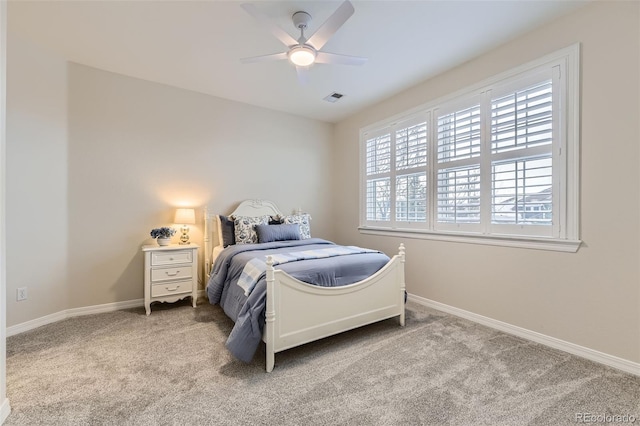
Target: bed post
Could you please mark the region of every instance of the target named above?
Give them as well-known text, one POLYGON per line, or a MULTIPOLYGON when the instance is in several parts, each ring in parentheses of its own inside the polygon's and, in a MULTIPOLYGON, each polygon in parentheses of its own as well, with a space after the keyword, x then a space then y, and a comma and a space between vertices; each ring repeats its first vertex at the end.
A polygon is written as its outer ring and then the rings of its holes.
POLYGON ((210 239, 209 230, 209 222, 208 207, 205 205, 203 209, 204 221, 204 234, 203 238, 204 244, 204 279, 203 288, 205 289, 208 284, 211 267, 210 263, 211 261, 210 239))
POLYGON ((400 282, 400 302, 402 307, 401 312, 399 319, 400 325, 403 326, 405 325, 405 279, 404 275, 405 259, 405 248, 402 242, 399 247, 399 252, 400 260, 401 264, 398 273, 398 278, 400 282))
POLYGON ((267 289, 265 318, 265 334, 264 334, 266 346, 266 372, 272 372, 275 361, 274 343, 275 337, 274 332, 275 310, 274 283, 275 279, 274 268, 273 266, 274 262, 272 256, 267 256, 266 283, 267 289))

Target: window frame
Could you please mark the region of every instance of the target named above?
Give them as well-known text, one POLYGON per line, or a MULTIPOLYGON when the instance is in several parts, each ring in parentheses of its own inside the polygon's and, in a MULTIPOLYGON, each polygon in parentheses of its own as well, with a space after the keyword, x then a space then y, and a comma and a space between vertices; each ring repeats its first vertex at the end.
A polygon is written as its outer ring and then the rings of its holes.
MULTIPOLYGON (((505 246, 569 252, 576 252, 581 244, 579 237, 579 177, 580 43, 570 46, 462 89, 366 127, 360 129, 360 232, 366 234, 505 246), (553 95, 553 142, 551 148, 552 167, 553 221, 550 232, 518 234, 513 231, 524 226, 534 227, 539 225, 492 224, 491 219, 491 100, 509 91, 509 86, 519 89, 523 87, 521 82, 529 79, 534 80, 541 71, 558 75, 560 84, 554 83, 554 93, 558 88, 558 96, 553 95), (366 215, 366 140, 371 139, 372 134, 397 131, 395 126, 416 120, 423 116, 427 123, 427 222, 397 222, 395 215, 395 141, 392 137, 391 152, 392 160, 390 178, 392 182, 390 191, 392 208, 389 221, 369 221, 366 215), (437 163, 437 130, 438 110, 444 111, 455 110, 456 105, 472 105, 474 99, 481 99, 481 157, 475 159, 480 165, 481 183, 480 194, 481 200, 480 223, 469 226, 447 226, 438 222, 437 185, 438 170, 446 163, 437 163)), ((459 164, 474 163, 474 157, 459 164)))
MULTIPOLYGON (((363 204, 361 208, 362 216, 361 222, 366 221, 367 225, 373 227, 389 228, 388 223, 394 229, 399 227, 403 229, 420 229, 424 227, 425 222, 397 221, 397 203, 391 201, 396 199, 392 196, 390 203, 389 221, 367 220, 366 190, 366 186, 369 176, 371 180, 380 179, 388 176, 390 180, 390 194, 395 194, 397 178, 403 176, 407 176, 415 173, 416 167, 410 167, 398 170, 396 166, 396 132, 400 129, 408 128, 419 124, 423 122, 427 122, 427 135, 430 130, 428 126, 430 115, 422 112, 420 113, 402 117, 403 118, 380 128, 372 128, 363 133, 362 148, 364 155, 361 155, 362 159, 361 176, 362 181, 361 186, 361 200, 363 200, 363 204), (390 135, 391 158, 390 163, 390 171, 387 173, 376 173, 371 175, 367 175, 366 150, 367 141, 387 134, 390 135)), ((427 207, 430 194, 427 191, 427 207)), ((430 179, 427 172, 426 180, 430 179)), ((427 162, 429 157, 427 152, 427 162)))

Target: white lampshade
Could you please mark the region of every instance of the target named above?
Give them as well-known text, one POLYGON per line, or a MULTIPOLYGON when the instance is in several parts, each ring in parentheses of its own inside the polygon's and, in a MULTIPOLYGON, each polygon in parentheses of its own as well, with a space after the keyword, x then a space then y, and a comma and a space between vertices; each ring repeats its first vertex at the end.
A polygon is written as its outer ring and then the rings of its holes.
POLYGON ((294 65, 299 66, 309 66, 315 62, 316 54, 315 50, 307 46, 298 46, 291 49, 288 55, 290 60, 294 65))
POLYGON ((180 208, 176 210, 174 223, 181 224, 195 224, 195 210, 191 208, 180 208))

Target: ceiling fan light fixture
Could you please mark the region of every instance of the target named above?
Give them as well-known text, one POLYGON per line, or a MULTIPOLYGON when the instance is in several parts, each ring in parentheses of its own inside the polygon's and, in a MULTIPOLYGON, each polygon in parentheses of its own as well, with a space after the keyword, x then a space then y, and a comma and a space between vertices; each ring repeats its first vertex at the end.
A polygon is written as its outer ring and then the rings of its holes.
POLYGON ((302 46, 297 46, 291 49, 288 54, 289 59, 294 65, 303 67, 311 65, 315 62, 316 56, 316 51, 312 48, 305 45, 300 45, 302 46))

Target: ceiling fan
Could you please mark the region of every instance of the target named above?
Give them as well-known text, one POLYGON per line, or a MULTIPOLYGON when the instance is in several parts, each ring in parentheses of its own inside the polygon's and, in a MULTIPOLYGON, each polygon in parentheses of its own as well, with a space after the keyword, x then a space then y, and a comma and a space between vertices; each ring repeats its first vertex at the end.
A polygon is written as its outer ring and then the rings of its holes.
POLYGON ((289 49, 285 52, 240 59, 244 63, 248 63, 288 59, 296 68, 299 78, 302 82, 306 82, 306 71, 312 64, 317 63, 351 65, 363 65, 368 58, 335 54, 322 51, 320 50, 337 31, 354 13, 354 8, 350 1, 346 0, 338 8, 316 31, 313 35, 307 38, 305 32, 312 18, 310 14, 304 11, 295 12, 292 16, 294 26, 300 30, 300 36, 297 40, 272 21, 252 4, 244 3, 241 7, 267 29, 289 49))

